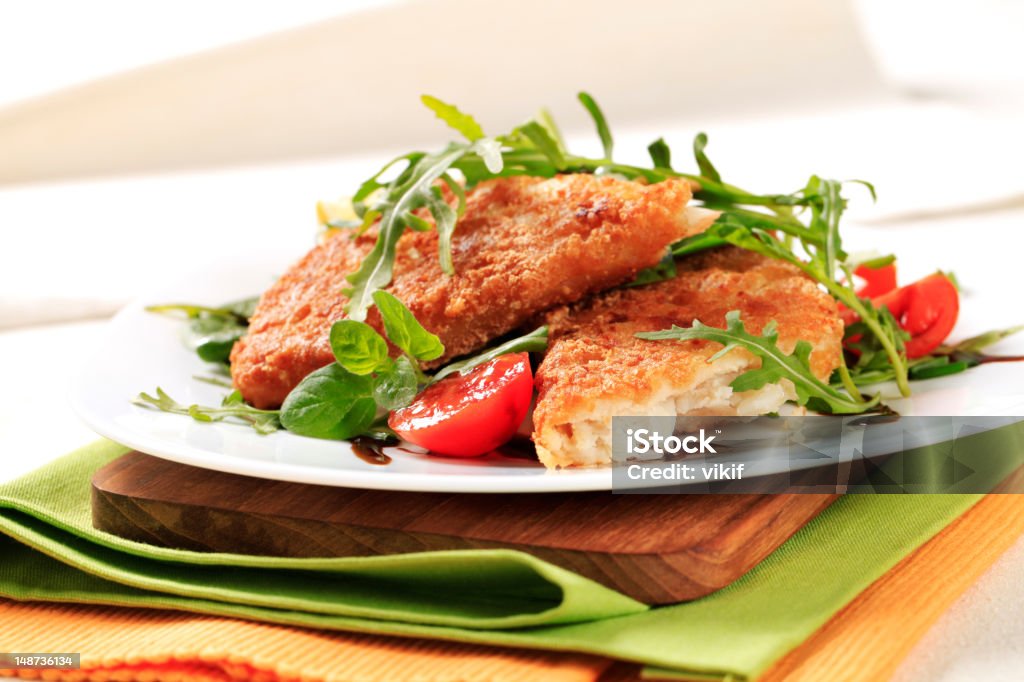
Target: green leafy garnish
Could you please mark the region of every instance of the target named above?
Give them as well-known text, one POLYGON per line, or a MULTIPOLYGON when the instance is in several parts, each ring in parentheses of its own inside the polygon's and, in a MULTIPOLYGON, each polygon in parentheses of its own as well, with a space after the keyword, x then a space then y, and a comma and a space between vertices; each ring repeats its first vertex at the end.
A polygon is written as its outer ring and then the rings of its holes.
MULTIPOLYGON (((381 289, 391 281, 398 241, 407 226, 422 226, 423 219, 414 215, 413 211, 426 207, 439 225, 450 218, 450 206, 434 192, 434 183, 445 175, 454 162, 471 151, 470 145, 453 143, 439 153, 424 155, 408 155, 409 166, 388 187, 383 198, 371 208, 380 217, 377 240, 372 250, 362 261, 358 270, 346 278, 353 285, 347 292, 350 299, 346 308, 349 318, 360 321, 364 320, 374 292, 381 289)), ((367 209, 356 204, 356 211, 365 217, 367 209)), ((444 260, 451 259, 448 253, 444 260)))
POLYGON ((1024 325, 998 330, 992 330, 976 336, 965 339, 950 347, 946 346, 940 347, 940 351, 967 353, 974 353, 982 350, 1024 330, 1024 325))
POLYGON ((852 254, 848 259, 848 264, 854 268, 863 266, 873 270, 878 269, 893 263, 896 261, 895 254, 878 255, 873 253, 869 255, 852 254))
POLYGON ((451 363, 434 374, 431 381, 435 382, 456 373, 466 374, 478 366, 506 354, 520 352, 539 352, 546 349, 548 338, 548 329, 545 325, 527 334, 510 340, 471 357, 451 363))
POLYGON ((538 151, 542 153, 556 170, 561 171, 565 169, 567 165, 565 154, 559 143, 551 134, 547 128, 536 121, 532 121, 517 128, 515 132, 520 133, 527 138, 538 151))
POLYGON ((671 162, 671 151, 669 146, 663 138, 659 138, 648 146, 648 151, 655 168, 670 170, 672 169, 671 162))
MULTIPOLYGON (((877 309, 867 300, 859 298, 854 289, 853 264, 842 247, 838 224, 847 202, 841 195, 841 182, 812 176, 804 188, 783 201, 767 201, 761 204, 771 208, 773 215, 741 206, 748 200, 737 194, 732 203, 716 200, 722 208, 722 215, 705 233, 683 240, 672 247, 677 257, 709 248, 729 244, 790 263, 821 284, 836 299, 859 316, 864 332, 878 348, 884 363, 892 368, 891 375, 903 395, 909 395, 908 368, 903 348, 902 332, 886 311, 877 309), (809 209, 810 216, 806 224, 797 219, 791 211, 794 206, 809 209), (797 241, 803 253, 799 255, 790 244, 797 241), (782 232, 785 240, 776 236, 775 232, 782 232)), ((694 147, 702 172, 718 183, 721 178, 704 153, 706 140, 699 135, 694 147)), ((858 395, 857 383, 844 363, 838 370, 844 386, 851 395, 858 395)))
POLYGON ((285 428, 300 435, 328 439, 345 439, 359 435, 372 424, 376 415, 376 404, 372 396, 372 380, 348 372, 335 362, 308 375, 285 399, 280 412, 280 421, 285 428))
POLYGON ((387 411, 391 411, 405 407, 410 404, 419 391, 419 371, 408 357, 403 355, 393 361, 383 370, 377 373, 373 380, 373 396, 378 406, 387 411))
POLYGON ((970 365, 963 360, 951 361, 949 356, 924 357, 919 361, 911 361, 909 368, 909 375, 911 379, 922 380, 955 374, 967 370, 970 365))
POLYGON ((472 143, 485 137, 482 127, 471 115, 461 112, 456 106, 449 104, 429 95, 422 95, 421 100, 425 106, 434 111, 437 116, 452 128, 460 133, 472 143))
MULTIPOLYGON (((990 331, 964 340, 952 345, 941 345, 930 355, 909 360, 907 364, 909 378, 915 380, 931 379, 959 373, 986 362, 1007 361, 1018 361, 1024 358, 1016 356, 993 356, 981 352, 987 347, 1024 330, 1023 326, 990 331)), ((867 385, 895 379, 892 366, 876 354, 871 343, 858 342, 849 346, 858 350, 861 354, 854 366, 850 368, 851 375, 858 385, 867 385)), ((864 328, 858 323, 847 328, 848 336, 860 333, 864 328)))
POLYGON ((365 323, 352 320, 340 320, 332 325, 329 336, 331 348, 338 364, 351 374, 362 376, 370 374, 386 366, 389 361, 387 344, 377 331, 365 323))
POLYGON ((422 361, 431 361, 441 356, 444 351, 444 346, 438 337, 424 329, 415 317, 402 302, 390 293, 383 291, 376 291, 372 297, 380 312, 387 337, 399 348, 413 358, 422 361))
POLYGON ((379 310, 388 340, 405 353, 394 360, 389 356, 387 340, 365 322, 345 319, 332 324, 330 340, 336 362, 309 375, 287 396, 281 411, 281 421, 286 428, 302 435, 327 439, 344 439, 363 434, 370 429, 379 410, 392 411, 408 405, 428 380, 418 362, 432 360, 444 354, 444 348, 437 336, 426 331, 399 299, 384 291, 375 291, 373 299, 379 310))
POLYGON ((709 139, 706 134, 702 132, 696 135, 693 144, 693 151, 695 159, 702 176, 706 177, 717 183, 721 183, 721 178, 718 172, 708 158, 704 151, 709 139))
POLYGON ((612 161, 613 143, 613 139, 608 124, 602 111, 592 96, 585 92, 580 92, 577 97, 591 116, 595 124, 598 135, 601 141, 604 154, 604 159, 608 161, 612 161))
POLYGON ((139 406, 153 408, 166 412, 190 416, 197 421, 206 422, 223 421, 227 419, 235 419, 247 423, 259 433, 264 435, 278 430, 282 426, 280 410, 262 410, 247 405, 238 392, 234 391, 227 396, 220 407, 212 407, 195 404, 187 406, 174 401, 162 388, 156 387, 156 397, 141 392, 132 402, 139 406))
POLYGON ((726 329, 708 326, 695 319, 689 328, 674 326, 668 330, 638 333, 637 337, 649 340, 684 340, 702 339, 721 343, 724 347, 707 360, 712 362, 736 348, 743 348, 762 360, 759 368, 746 371, 731 382, 730 386, 737 392, 756 390, 770 383, 788 380, 794 387, 799 405, 808 405, 815 410, 837 414, 856 414, 875 407, 880 400, 877 396, 868 400, 853 397, 818 379, 810 368, 811 345, 805 341, 798 341, 792 353, 787 355, 777 345, 778 335, 774 321, 766 325, 759 337, 746 332, 738 310, 726 314, 726 329))
POLYGON ((252 297, 216 307, 188 304, 167 304, 148 306, 146 311, 165 315, 184 316, 189 323, 185 330, 184 338, 185 344, 203 360, 212 363, 227 363, 234 344, 248 331, 248 322, 258 301, 258 297, 252 297))
MULTIPOLYGON (((793 217, 793 209, 822 204, 820 213, 829 211, 826 194, 808 191, 779 195, 756 195, 724 183, 704 152, 707 139, 703 134, 697 137, 694 148, 701 174, 680 173, 671 169, 671 151, 663 139, 649 147, 656 168, 646 168, 613 162, 613 140, 606 118, 593 97, 579 92, 579 99, 594 120, 605 156, 595 159, 569 153, 553 120, 546 111, 507 134, 494 137, 478 137, 484 130, 471 116, 435 98, 425 95, 423 102, 443 120, 467 139, 463 142, 453 142, 437 153, 411 152, 392 160, 361 186, 353 197, 353 208, 362 221, 363 230, 376 222, 378 233, 376 245, 351 277, 347 310, 351 319, 364 320, 374 292, 391 282, 397 242, 405 229, 431 229, 436 225, 439 235, 439 258, 442 271, 452 275, 451 238, 464 205, 464 191, 490 178, 517 176, 551 177, 559 173, 612 173, 630 179, 658 182, 671 178, 686 178, 695 184, 694 196, 710 208, 731 211, 730 220, 754 223, 766 229, 779 229, 814 242, 825 239, 793 217), (460 206, 453 210, 438 187, 445 184, 457 198, 460 206), (404 166, 394 179, 385 183, 380 178, 398 165, 404 166), (434 220, 433 226, 423 215, 424 209, 434 220), (765 207, 766 211, 752 211, 747 207, 765 207), (453 173, 461 174, 463 183, 456 181, 453 173)), ((705 238, 701 248, 727 243, 720 239, 705 238)))

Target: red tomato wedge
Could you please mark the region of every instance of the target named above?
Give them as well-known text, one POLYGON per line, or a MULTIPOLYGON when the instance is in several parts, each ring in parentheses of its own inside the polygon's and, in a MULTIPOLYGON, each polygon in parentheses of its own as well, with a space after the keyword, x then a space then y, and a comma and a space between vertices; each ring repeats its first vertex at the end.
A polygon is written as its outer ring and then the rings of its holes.
POLYGON ((427 387, 410 405, 391 413, 388 424, 401 438, 438 454, 459 457, 472 457, 488 453, 511 439, 527 415, 533 392, 533 379, 528 352, 500 356, 475 368, 466 375, 455 374, 427 387))
POLYGON ((891 263, 877 268, 870 268, 863 264, 854 269, 854 274, 864 280, 865 284, 857 291, 857 295, 862 298, 874 298, 887 293, 897 288, 897 275, 895 263, 891 263))
MULTIPOLYGON (((873 305, 887 307, 902 329, 912 337, 904 343, 906 356, 911 359, 926 356, 938 347, 949 335, 957 321, 959 310, 959 297, 956 287, 948 277, 941 273, 936 273, 911 284, 871 298, 873 305)), ((849 326, 860 319, 853 311, 843 308, 840 312, 845 324, 849 326)))
POLYGON ((887 305, 902 328, 912 336, 905 344, 907 358, 915 358, 927 355, 941 344, 951 332, 958 318, 959 298, 955 285, 943 273, 936 273, 907 286, 875 299, 876 304, 887 305))

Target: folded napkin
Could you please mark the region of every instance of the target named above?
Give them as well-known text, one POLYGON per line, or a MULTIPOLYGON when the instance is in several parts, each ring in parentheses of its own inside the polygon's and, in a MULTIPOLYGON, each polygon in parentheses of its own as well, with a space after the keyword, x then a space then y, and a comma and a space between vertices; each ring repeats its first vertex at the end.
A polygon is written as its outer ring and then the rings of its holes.
POLYGON ((509 551, 436 552, 402 556, 334 559, 290 559, 178 551, 126 541, 92 529, 89 519, 89 479, 95 470, 127 450, 110 442, 96 443, 0 488, 0 530, 9 537, 0 542, 0 595, 17 600, 56 601, 173 609, 309 627, 597 654, 677 671, 724 677, 754 678, 803 641, 864 589, 979 500, 979 495, 850 495, 839 500, 741 580, 705 598, 685 604, 652 609, 573 574, 520 553, 509 551))
MULTIPOLYGON (((47 676, 65 680, 86 679, 222 681, 231 679, 302 680, 381 682, 414 678, 423 682, 547 680, 553 682, 594 681, 609 671, 610 660, 579 654, 502 649, 452 642, 406 639, 294 628, 221 617, 145 609, 0 601, 0 642, 15 643, 27 651, 82 651, 82 670, 47 676)), ((1024 496, 990 495, 870 586, 801 645, 782 658, 761 678, 761 682, 816 682, 823 679, 865 682, 888 678, 910 648, 942 612, 1024 532, 1024 496)))

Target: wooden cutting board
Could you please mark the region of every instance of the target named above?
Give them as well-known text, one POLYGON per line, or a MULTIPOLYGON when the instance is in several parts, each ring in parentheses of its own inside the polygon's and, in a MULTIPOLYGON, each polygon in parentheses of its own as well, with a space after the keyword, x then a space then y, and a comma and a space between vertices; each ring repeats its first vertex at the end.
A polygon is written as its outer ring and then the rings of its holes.
POLYGON ((182 549, 297 557, 363 556, 452 549, 503 548, 521 550, 582 575, 651 605, 696 599, 725 586, 742 576, 835 500, 836 495, 617 495, 609 493, 489 494, 418 493, 349 489, 259 479, 195 468, 132 452, 105 466, 92 478, 93 522, 96 528, 133 540, 182 549))

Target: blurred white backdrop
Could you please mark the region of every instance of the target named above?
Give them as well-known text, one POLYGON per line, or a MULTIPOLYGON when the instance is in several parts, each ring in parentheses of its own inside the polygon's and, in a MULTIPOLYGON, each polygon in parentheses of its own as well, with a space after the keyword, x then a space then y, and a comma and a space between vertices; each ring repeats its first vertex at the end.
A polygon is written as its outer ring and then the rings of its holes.
POLYGON ((31 9, 27 23, 16 5, 2 5, 4 31, 23 37, 4 48, 8 63, 26 64, 20 72, 0 77, 0 100, 12 79, 14 92, 31 93, 35 63, 41 64, 42 83, 58 84, 108 73, 119 58, 126 68, 206 47, 215 49, 88 82, 77 87, 9 105, 0 114, 0 182, 24 182, 70 176, 158 170, 347 154, 375 149, 437 143, 438 128, 418 107, 417 96, 426 91, 456 102, 498 130, 514 125, 542 104, 565 110, 564 121, 570 130, 586 122, 584 114, 571 104, 577 89, 593 90, 617 125, 755 115, 810 106, 840 106, 881 89, 847 3, 789 0, 767 3, 727 0, 714 3, 668 0, 629 3, 618 0, 516 0, 433 0, 345 5, 346 15, 295 28, 327 11, 323 3, 292 3, 248 17, 248 4, 205 3, 208 13, 192 5, 104 2, 65 14, 50 0, 41 4, 59 31, 50 30, 31 9), (288 30, 243 42, 236 39, 267 30, 275 20, 288 30))

